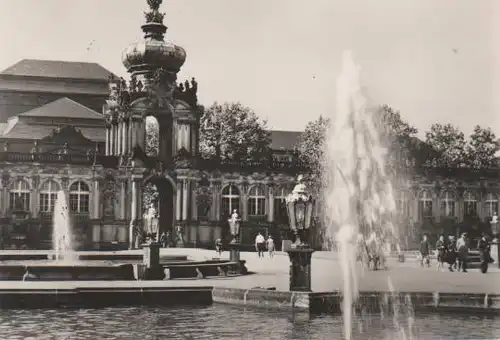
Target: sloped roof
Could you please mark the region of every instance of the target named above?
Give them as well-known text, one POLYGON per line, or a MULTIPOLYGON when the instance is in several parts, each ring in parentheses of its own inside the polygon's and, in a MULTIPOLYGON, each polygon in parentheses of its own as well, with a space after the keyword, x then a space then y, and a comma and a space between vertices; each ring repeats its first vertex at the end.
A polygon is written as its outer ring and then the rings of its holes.
POLYGON ((34 77, 57 78, 79 79, 86 80, 100 80, 107 81, 111 72, 100 65, 96 63, 78 62, 65 61, 47 60, 24 59, 2 71, 0 74, 4 75, 25 76, 34 77))
POLYGON ((297 144, 302 133, 303 132, 297 131, 270 130, 271 146, 272 150, 292 150, 297 144))
POLYGON ((66 117, 73 118, 94 119, 103 120, 104 118, 101 114, 89 108, 70 99, 66 97, 64 97, 57 100, 44 105, 33 109, 24 113, 19 114, 19 116, 24 117, 66 117))
MULTIPOLYGON (((17 139, 22 139, 39 140, 47 137, 48 136, 52 135, 55 127, 47 125, 31 125, 20 122, 17 122, 9 131, 5 131, 3 135, 0 135, 0 137, 4 138, 17 139)), ((86 138, 94 142, 105 142, 105 129, 95 128, 81 128, 77 127, 76 130, 80 132, 86 138)))

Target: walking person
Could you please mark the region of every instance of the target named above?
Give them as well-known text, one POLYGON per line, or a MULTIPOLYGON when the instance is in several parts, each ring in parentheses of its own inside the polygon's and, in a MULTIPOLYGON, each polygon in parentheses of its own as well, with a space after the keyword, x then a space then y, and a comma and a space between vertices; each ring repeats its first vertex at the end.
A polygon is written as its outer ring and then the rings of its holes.
POLYGON ((456 248, 457 248, 459 264, 458 262, 458 271, 462 270, 463 272, 467 272, 467 266, 469 247, 469 243, 466 232, 465 234, 464 232, 459 239, 457 241, 456 248))
POLYGON ((424 262, 429 268, 430 266, 430 256, 431 246, 429 241, 427 235, 423 234, 422 240, 420 244, 420 257, 421 255, 420 263, 423 268, 424 266, 424 262))
POLYGON ((481 271, 483 274, 487 273, 489 264, 490 262, 490 245, 488 240, 487 239, 485 234, 483 233, 481 238, 478 243, 478 247, 480 258, 480 267, 481 271))
POLYGON ((455 237, 451 235, 449 237, 449 241, 447 245, 446 261, 449 265, 448 269, 452 272, 454 271, 453 268, 454 266, 456 269, 457 253, 455 237))
POLYGON ((446 251, 446 245, 444 239, 444 235, 440 234, 438 241, 436 242, 437 260, 437 268, 439 272, 444 266, 446 251))
POLYGON ((275 249, 274 241, 270 235, 269 235, 267 240, 266 243, 267 248, 269 255, 270 258, 272 258, 274 257, 275 249))
POLYGON ((256 250, 258 253, 259 258, 263 258, 266 246, 266 241, 263 235, 259 232, 255 239, 255 246, 256 250))

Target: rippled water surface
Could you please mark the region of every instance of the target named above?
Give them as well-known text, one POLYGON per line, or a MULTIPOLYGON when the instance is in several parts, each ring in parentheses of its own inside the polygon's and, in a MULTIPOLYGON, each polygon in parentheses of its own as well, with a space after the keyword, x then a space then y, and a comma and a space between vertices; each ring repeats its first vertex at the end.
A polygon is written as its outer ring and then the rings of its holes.
MULTIPOLYGON (((271 339, 324 340, 341 339, 342 325, 340 317, 326 316, 310 318, 303 314, 282 313, 233 307, 221 305, 200 308, 122 308, 59 310, 0 310, 0 339, 93 339, 97 340, 118 339, 122 340, 175 339, 271 339)), ((398 332, 394 318, 375 316, 356 322, 357 326, 353 333, 354 339, 418 339, 423 340, 444 339, 448 340, 489 339, 500 339, 500 318, 475 316, 443 315, 418 315, 409 320, 404 318, 399 320, 401 327, 398 332), (400 334, 401 328, 405 331, 405 337, 400 334)))

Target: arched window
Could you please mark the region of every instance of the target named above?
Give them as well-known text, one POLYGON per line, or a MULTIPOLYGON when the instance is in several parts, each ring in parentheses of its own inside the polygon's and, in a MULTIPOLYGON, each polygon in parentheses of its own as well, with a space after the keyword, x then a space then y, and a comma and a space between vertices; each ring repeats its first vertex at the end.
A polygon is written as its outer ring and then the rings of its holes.
POLYGON ((11 186, 9 194, 9 200, 10 210, 22 211, 26 211, 26 212, 30 211, 30 189, 29 185, 25 180, 19 179, 11 186))
POLYGON ((493 216, 496 211, 498 214, 498 200, 497 196, 492 194, 493 193, 488 193, 485 198, 485 212, 487 216, 488 217, 489 217, 493 216))
POLYGON ((54 208, 57 197, 57 193, 60 189, 58 183, 52 180, 44 182, 40 190, 40 198, 39 205, 40 211, 45 213, 54 211, 54 208))
POLYGON ((440 210, 441 216, 446 217, 454 217, 456 216, 455 212, 456 208, 456 201, 455 197, 453 193, 449 191, 446 191, 441 195, 440 200, 440 210))
MULTIPOLYGON (((240 193, 238 189, 235 185, 231 184, 223 188, 222 195, 221 214, 223 219, 228 218, 231 214, 234 209, 239 210, 240 198, 240 193)), ((242 215, 238 212, 240 216, 242 215)))
POLYGON ((69 198, 70 211, 76 213, 88 213, 89 209, 90 191, 88 185, 82 181, 78 181, 73 183, 70 187, 69 198))
POLYGON ((464 195, 464 217, 470 217, 477 216, 477 199, 475 195, 469 191, 466 191, 464 195))
POLYGON ((278 223, 284 224, 288 223, 288 217, 286 209, 286 198, 290 192, 286 187, 281 186, 275 190, 274 195, 274 207, 273 205, 274 213, 274 221, 278 223))
POLYGON ((248 203, 248 212, 249 216, 264 216, 266 213, 266 194, 264 189, 260 186, 256 185, 251 188, 249 192, 248 203))
POLYGON ((420 195, 419 200, 419 216, 424 217, 432 217, 433 213, 432 210, 433 202, 432 197, 428 190, 424 190, 420 195))

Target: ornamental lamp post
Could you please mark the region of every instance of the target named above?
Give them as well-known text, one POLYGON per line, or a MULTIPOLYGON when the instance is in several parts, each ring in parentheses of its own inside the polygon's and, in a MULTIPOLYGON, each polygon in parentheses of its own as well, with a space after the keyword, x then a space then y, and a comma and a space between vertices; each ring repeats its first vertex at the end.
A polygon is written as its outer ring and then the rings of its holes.
POLYGON ((288 253, 290 261, 290 284, 289 282, 290 291, 311 291, 311 258, 314 251, 309 244, 309 232, 312 225, 312 218, 315 201, 312 195, 308 193, 306 185, 302 182, 303 178, 300 174, 297 183, 292 192, 286 199, 286 210, 288 215, 290 228, 294 234, 294 242, 283 250, 288 253))

